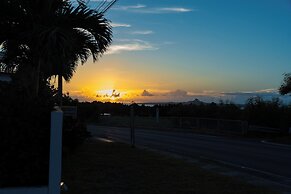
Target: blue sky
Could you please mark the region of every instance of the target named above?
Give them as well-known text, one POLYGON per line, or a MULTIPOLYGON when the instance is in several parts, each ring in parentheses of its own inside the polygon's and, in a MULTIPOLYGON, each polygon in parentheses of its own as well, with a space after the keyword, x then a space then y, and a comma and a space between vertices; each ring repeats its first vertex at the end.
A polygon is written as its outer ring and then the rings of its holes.
MULTIPOLYGON (((77 73, 71 82, 67 86, 67 90, 79 97, 86 99, 91 98, 87 90, 91 90, 92 94, 101 90, 115 90, 124 95, 118 101, 125 101, 129 99, 142 102, 159 101, 187 101, 196 98, 207 101, 223 99, 228 99, 238 103, 243 103, 247 98, 256 94, 270 98, 277 95, 277 89, 280 85, 283 78, 282 73, 291 72, 291 0, 172 0, 120 0, 104 15, 112 22, 113 30, 113 42, 107 53, 95 65, 89 60, 77 73), (78 81, 89 86, 88 88, 78 85, 78 81), (101 84, 106 78, 108 83, 101 84), (144 91, 152 95, 143 95, 144 91)), ((100 2, 91 0, 90 7, 96 7, 100 2)))

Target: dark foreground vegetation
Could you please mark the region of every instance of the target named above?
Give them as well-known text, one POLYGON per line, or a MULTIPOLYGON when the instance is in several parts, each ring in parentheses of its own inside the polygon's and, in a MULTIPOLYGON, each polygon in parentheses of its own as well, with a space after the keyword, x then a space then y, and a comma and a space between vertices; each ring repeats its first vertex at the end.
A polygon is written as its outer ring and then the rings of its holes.
MULTIPOLYGON (((231 103, 219 102, 221 103, 191 103, 163 104, 152 106, 134 104, 134 112, 136 116, 145 117, 155 117, 157 108, 158 108, 160 117, 185 117, 206 118, 247 121, 248 125, 253 125, 280 129, 281 133, 287 133, 291 124, 291 105, 284 105, 277 97, 270 101, 264 100, 259 97, 255 97, 248 100, 245 105, 238 105, 231 103)), ((108 113, 112 116, 130 116, 130 106, 125 104, 117 103, 104 103, 95 101, 90 103, 88 102, 79 103, 78 105, 79 111, 92 121, 98 122, 98 118, 104 113, 108 113)))
MULTIPOLYGON (((0 82, 0 121, 1 125, 0 129, 0 187, 26 186, 47 185, 48 181, 49 150, 50 138, 50 115, 57 100, 57 91, 46 82, 40 84, 39 94, 37 98, 27 94, 26 89, 14 82, 10 83, 0 82)), ((88 135, 86 131, 86 125, 82 117, 75 119, 64 117, 63 132, 63 153, 65 154, 79 146, 88 135)), ((63 95, 64 103, 72 104, 74 100, 67 101, 68 97, 63 95)))
MULTIPOLYGON (((39 88, 39 94, 37 98, 27 94, 27 90, 15 82, 7 83, 0 83, 0 119, 1 123, 0 138, 0 149, 2 156, 0 160, 0 187, 22 186, 43 185, 47 184, 49 147, 50 113, 58 100, 57 94, 57 90, 50 86, 48 82, 41 82, 39 88)), ((181 103, 177 104, 167 104, 151 106, 140 105, 134 104, 135 115, 141 117, 154 119, 156 112, 159 107, 160 117, 189 117, 239 120, 243 120, 247 121, 251 124, 279 128, 286 134, 290 126, 291 110, 291 106, 283 105, 277 98, 270 101, 265 101, 258 97, 247 100, 247 104, 243 107, 229 103, 215 103, 185 104, 181 103)), ((66 156, 74 150, 78 148, 89 135, 86 130, 86 122, 90 121, 99 122, 101 114, 108 113, 112 116, 130 116, 130 106, 125 104, 117 103, 87 102, 80 102, 71 98, 68 93, 62 97, 64 106, 78 106, 78 112, 77 119, 66 117, 64 118, 63 141, 63 153, 66 156)), ((100 157, 104 157, 101 152, 100 157)), ((117 155, 121 153, 116 152, 117 155)))
POLYGON ((50 97, 50 88, 43 84, 39 92, 40 98, 33 98, 28 96, 23 88, 18 85, 1 83, 0 86, 0 120, 1 124, 0 137, 0 150, 1 154, 0 165, 0 187, 31 185, 47 184, 48 166, 49 152, 50 116, 50 112, 53 108, 53 102, 50 97))
POLYGON ((63 180, 68 187, 68 191, 62 193, 75 194, 85 193, 88 194, 94 194, 98 193, 107 194, 113 194, 117 193, 122 194, 162 194, 160 193, 175 194, 179 193, 186 194, 239 194, 267 194, 276 193, 259 187, 250 185, 233 178, 215 174, 204 170, 192 164, 186 162, 139 149, 133 149, 128 145, 117 143, 105 143, 93 141, 89 141, 84 144, 71 155, 64 158, 63 169, 63 180))
MULTIPOLYGON (((91 56, 94 62, 104 53, 111 42, 112 33, 110 23, 104 16, 102 10, 109 7, 99 10, 105 3, 100 1, 101 5, 97 10, 87 6, 87 2, 82 0, 75 1, 63 0, 0 0, 0 79, 4 73, 9 79, 0 81, 0 144, 1 155, 0 160, 0 187, 24 186, 47 185, 48 173, 50 130, 50 113, 56 104, 62 106, 62 99, 67 100, 67 96, 63 96, 62 89, 62 80, 70 81, 79 64, 84 64, 91 56), (50 84, 50 80, 54 77, 58 77, 58 93, 50 84)), ((63 147, 65 153, 74 148, 83 140, 86 135, 84 119, 80 117, 76 119, 65 118, 63 125, 63 147)))

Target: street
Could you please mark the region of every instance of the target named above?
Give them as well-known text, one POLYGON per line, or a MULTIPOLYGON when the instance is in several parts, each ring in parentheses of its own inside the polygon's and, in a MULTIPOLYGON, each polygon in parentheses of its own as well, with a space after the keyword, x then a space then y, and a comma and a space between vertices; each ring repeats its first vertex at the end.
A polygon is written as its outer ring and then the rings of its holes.
MULTIPOLYGON (((215 136, 195 134, 193 133, 184 133, 160 131, 154 130, 136 129, 135 138, 136 146, 144 147, 156 150, 170 153, 191 158, 201 158, 208 159, 215 162, 233 167, 237 170, 246 172, 263 178, 279 186, 286 187, 288 191, 291 191, 291 146, 279 145, 256 140, 238 139, 232 139, 228 137, 215 136)), ((130 131, 128 128, 108 127, 104 127, 89 125, 88 129, 93 136, 108 138, 118 142, 130 143, 130 131)))

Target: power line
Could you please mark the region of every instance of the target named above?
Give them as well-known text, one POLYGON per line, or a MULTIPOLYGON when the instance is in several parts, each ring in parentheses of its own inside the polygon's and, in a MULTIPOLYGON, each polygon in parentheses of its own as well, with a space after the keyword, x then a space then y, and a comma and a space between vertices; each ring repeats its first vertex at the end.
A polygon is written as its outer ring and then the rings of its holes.
MULTIPOLYGON (((100 0, 97 2, 101 2, 97 5, 96 10, 99 12, 103 14, 109 10, 118 0, 100 0)), ((78 0, 76 1, 80 4, 78 5, 89 5, 87 4, 91 1, 89 0, 78 0)))
POLYGON ((109 10, 118 0, 114 0, 110 2, 101 12, 103 14, 109 10))

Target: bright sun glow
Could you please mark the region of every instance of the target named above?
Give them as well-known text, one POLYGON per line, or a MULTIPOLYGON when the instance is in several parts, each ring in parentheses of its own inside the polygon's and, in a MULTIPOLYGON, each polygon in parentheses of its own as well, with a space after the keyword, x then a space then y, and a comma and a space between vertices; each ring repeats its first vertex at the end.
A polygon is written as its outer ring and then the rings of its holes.
POLYGON ((121 97, 120 92, 116 91, 118 90, 112 89, 107 89, 105 90, 99 90, 95 93, 98 93, 96 94, 96 98, 101 100, 104 101, 115 101, 117 100, 121 97))
POLYGON ((112 94, 113 90, 114 89, 108 89, 104 90, 101 90, 97 91, 97 94, 101 95, 105 95, 110 96, 112 94))

